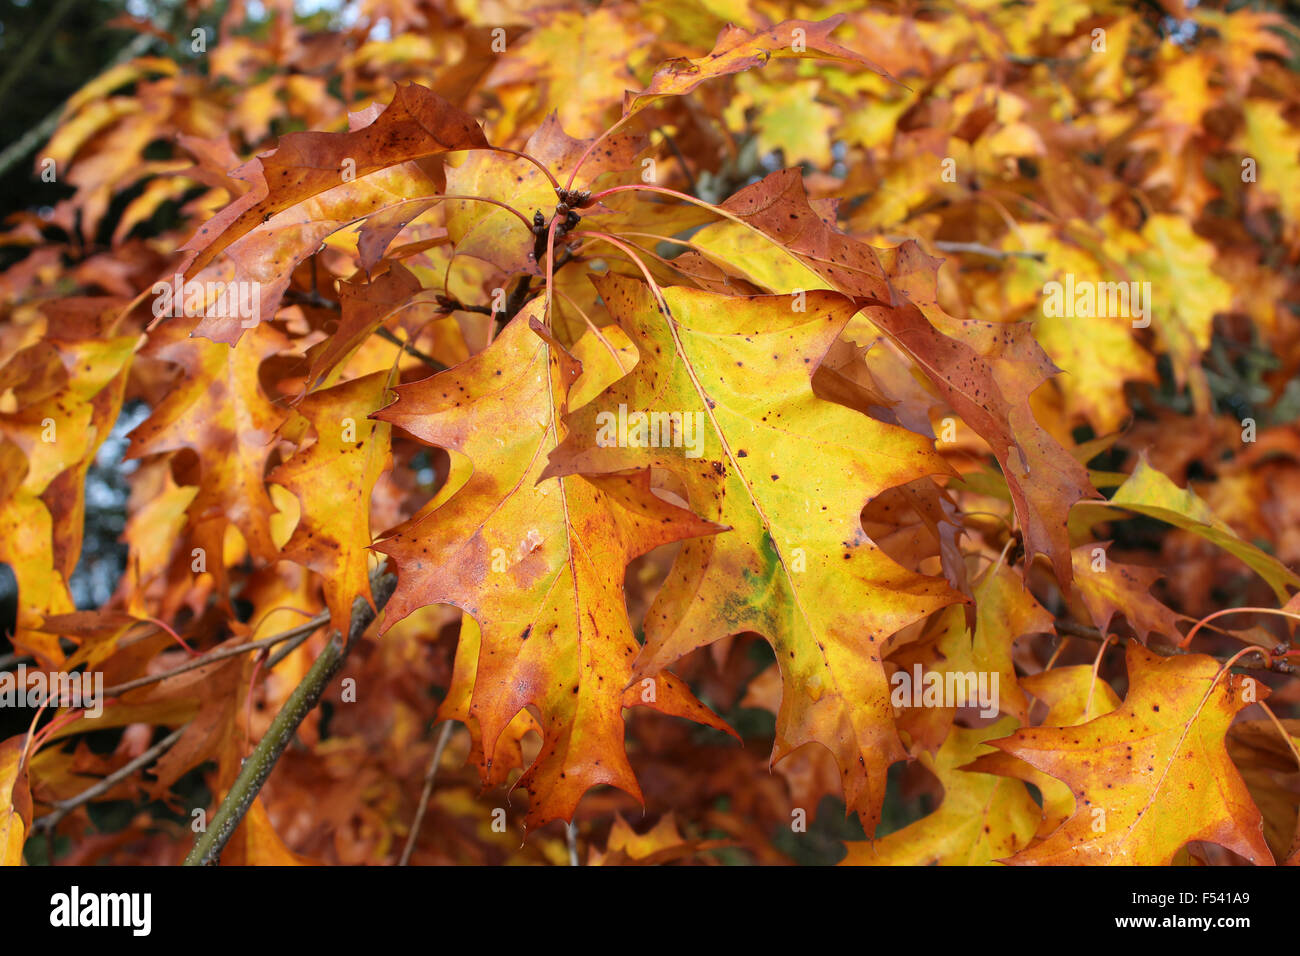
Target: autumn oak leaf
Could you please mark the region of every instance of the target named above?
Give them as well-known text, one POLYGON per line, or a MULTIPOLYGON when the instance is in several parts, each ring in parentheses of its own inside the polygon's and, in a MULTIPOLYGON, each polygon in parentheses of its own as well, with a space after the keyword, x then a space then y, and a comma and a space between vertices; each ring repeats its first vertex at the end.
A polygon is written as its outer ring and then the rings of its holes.
POLYGON ((1084 469, 1033 417, 1028 397, 1057 370, 1034 339, 1029 325, 954 320, 941 314, 934 302, 937 269, 940 261, 925 254, 913 240, 893 249, 879 249, 840 233, 809 205, 799 169, 785 169, 741 190, 724 202, 721 208, 774 240, 777 246, 815 272, 831 287, 851 296, 866 308, 866 317, 914 361, 943 399, 988 443, 1000 464, 1024 531, 1026 552, 1048 555, 1059 581, 1068 585, 1072 572, 1066 519, 1071 507, 1082 498, 1099 497, 1084 469), (931 319, 945 323, 951 335, 937 328, 931 319))
POLYGON ((371 214, 389 215, 384 211, 399 203, 413 216, 421 211, 415 202, 442 194, 446 181, 437 159, 449 151, 484 148, 489 144, 475 120, 427 88, 412 84, 398 87, 391 103, 351 115, 355 127, 346 133, 302 132, 285 134, 274 151, 249 161, 231 174, 253 186, 210 220, 182 248, 190 253, 183 272, 188 287, 195 282, 256 284, 258 316, 239 315, 239 307, 253 305, 251 294, 235 301, 227 291, 225 305, 214 309, 209 302, 195 334, 233 345, 252 321, 272 318, 295 265, 316 251, 324 237, 371 214))
MULTIPOLYGON (((722 528, 650 493, 649 471, 592 478, 544 476, 547 455, 563 437, 561 417, 568 389, 579 373, 578 365, 537 323, 540 302, 527 305, 486 350, 449 371, 395 389, 398 399, 373 417, 395 424, 422 440, 468 458, 471 472, 440 508, 407 523, 375 547, 396 561, 399 585, 386 610, 385 630, 418 608, 434 603, 451 603, 475 618, 482 635, 469 713, 478 721, 489 764, 503 731, 524 707, 536 707, 544 735, 542 751, 517 784, 531 793, 528 826, 570 817, 585 790, 604 783, 641 797, 624 749, 622 708, 638 646, 626 613, 623 573, 631 559, 661 544, 716 532, 722 528)), ((700 708, 683 685, 674 684, 656 699, 661 709, 687 701, 700 708)))
POLYGON ((1074 813, 1046 839, 1006 860, 1014 864, 1169 865, 1187 842, 1200 840, 1217 844, 1258 865, 1271 865, 1274 859, 1264 839, 1262 818, 1227 750, 1224 738, 1236 713, 1269 692, 1254 679, 1223 673, 1220 662, 1205 655, 1191 655, 1162 658, 1132 641, 1126 646, 1130 688, 1121 707, 1079 726, 1026 728, 990 744, 1069 785, 1075 800, 1074 813))
POLYGON ((738 73, 765 65, 771 58, 790 57, 809 57, 850 65, 866 67, 883 76, 889 75, 884 69, 857 53, 830 39, 830 34, 846 19, 841 13, 819 21, 788 20, 762 31, 752 33, 732 24, 727 25, 719 35, 712 51, 706 56, 694 59, 673 59, 660 66, 648 86, 643 91, 626 93, 624 104, 624 116, 635 113, 665 96, 678 96, 687 94, 709 79, 738 73))
POLYGON ((731 531, 685 542, 649 612, 636 674, 654 673, 691 651, 742 631, 758 632, 772 645, 785 685, 772 760, 816 740, 831 750, 838 762, 848 805, 873 825, 880 811, 888 765, 907 756, 894 725, 881 647, 891 634, 960 597, 941 580, 909 572, 895 563, 865 535, 859 518, 863 505, 882 490, 947 469, 924 438, 815 396, 811 376, 856 310, 853 301, 835 292, 813 291, 804 300, 791 296, 728 297, 682 287, 662 289, 665 315, 648 285, 615 275, 594 280, 607 307, 632 340, 641 358, 631 373, 569 417, 569 436, 553 454, 546 475, 614 473, 644 467, 662 468, 678 477, 696 514, 731 531))
POLYGON ((987 740, 1005 735, 1018 725, 1016 719, 1008 717, 975 730, 954 726, 937 754, 921 753, 920 762, 938 778, 944 789, 943 800, 935 812, 878 840, 847 843, 848 854, 840 865, 987 865, 1024 847, 1033 835, 1038 818, 1038 807, 1022 782, 971 770, 964 765, 990 750, 987 740))

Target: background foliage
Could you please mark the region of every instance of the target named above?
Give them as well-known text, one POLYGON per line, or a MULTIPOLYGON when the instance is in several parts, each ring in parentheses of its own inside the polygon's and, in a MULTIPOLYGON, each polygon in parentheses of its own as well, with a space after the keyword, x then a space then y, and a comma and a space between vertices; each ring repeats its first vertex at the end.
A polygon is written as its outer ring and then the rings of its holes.
MULTIPOLYGON (((355 702, 336 680, 295 736, 222 858, 224 863, 397 863, 488 863, 680 863, 1295 862, 1300 851, 1297 690, 1283 616, 1245 613, 1214 620, 1177 653, 1193 622, 1229 608, 1294 608, 1300 562, 1300 272, 1300 78, 1295 11, 1263 4, 1004 2, 806 4, 737 0, 545 3, 367 0, 321 9, 284 3, 9 3, 4 10, 1 137, 27 149, 0 159, 6 216, 0 247, 0 560, 13 571, 13 634, 0 663, 100 670, 111 688, 313 621, 314 630, 286 654, 243 653, 115 695, 100 719, 0 707, 0 853, 8 863, 176 863, 189 849, 193 808, 213 808, 361 593, 383 552, 402 568, 396 597, 346 659, 355 702), (418 547, 470 538, 456 522, 510 503, 491 478, 541 475, 591 501, 592 525, 562 533, 608 546, 598 573, 572 582, 601 639, 624 639, 640 677, 674 673, 656 707, 610 704, 631 776, 560 778, 594 718, 557 698, 508 694, 527 656, 497 665, 492 614, 527 588, 476 589, 416 566, 418 547), (760 455, 858 527, 852 572, 812 562, 813 629, 799 632, 743 573, 759 542, 810 528, 770 486, 755 516, 715 492, 726 480, 645 456, 594 453, 592 416, 688 367, 717 368, 704 340, 726 328, 784 334, 770 297, 799 290, 836 334, 789 333, 785 360, 719 375, 737 402, 762 395, 814 413, 760 455), (490 197, 549 220, 557 197, 539 168, 473 141, 533 154, 564 183, 589 141, 636 114, 601 142, 575 187, 653 184, 722 206, 727 215, 633 190, 607 196, 547 258, 508 210, 466 200, 410 204, 434 193, 490 197), (148 290, 180 269, 260 280, 270 311, 255 330, 152 319, 148 290), (998 672, 998 719, 951 706, 883 712, 873 695, 894 670, 998 672), (720 524, 745 551, 702 591, 735 627, 664 632, 650 609, 693 607, 675 584, 720 524), (1043 289, 1068 273, 1087 281, 1151 283, 1151 321, 1046 314, 1043 289), (700 330, 667 367, 654 364, 656 303, 633 254, 655 279, 681 328, 700 330), (808 667, 825 635, 850 633, 833 716, 808 667), (471 396, 492 395, 498 368, 526 370, 502 408, 442 402, 449 381, 471 396), (801 57, 778 24, 834 17, 801 57), (585 376, 552 396, 518 384, 572 364, 585 376), (394 119, 399 102, 435 140, 406 153, 394 119), (336 186, 340 156, 357 159, 358 178, 336 192, 307 187, 319 170, 336 186), (1124 824, 1097 838, 1088 810, 1099 798, 1124 824), (1148 742, 1149 770, 1124 767, 1128 734, 1148 742), (903 449, 943 461, 917 474, 887 460, 903 449), (644 489, 625 490, 607 473, 654 466, 644 489), (345 417, 358 424, 364 455, 330 437, 345 417), (510 292, 511 325, 496 322, 496 289, 510 292), (299 179, 285 187, 270 175, 284 159, 299 179), (826 459, 828 433, 857 452, 826 459), (653 511, 666 531, 627 530, 653 511), (605 516, 627 516, 616 548, 605 516), (548 323, 553 347, 527 326, 529 317, 548 323), (526 409, 549 439, 518 425, 526 409)), ((543 547, 526 525, 544 504, 514 499, 517 555, 543 547)), ((537 673, 564 671, 572 646, 538 649, 537 673)), ((630 680, 633 665, 610 652, 589 673, 630 680)), ((767 360, 733 337, 725 364, 767 360)))

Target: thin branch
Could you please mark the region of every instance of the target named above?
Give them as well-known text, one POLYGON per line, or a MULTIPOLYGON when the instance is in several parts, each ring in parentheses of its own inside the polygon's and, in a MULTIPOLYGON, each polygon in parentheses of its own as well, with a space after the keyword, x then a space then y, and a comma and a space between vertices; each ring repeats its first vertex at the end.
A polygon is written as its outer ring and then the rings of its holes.
POLYGON ((455 722, 447 719, 444 724, 435 747, 424 781, 424 785, 416 815, 414 819, 398 865, 405 866, 409 863, 432 793, 441 757, 448 742, 455 722))
POLYGON ((382 209, 373 210, 345 223, 340 229, 344 229, 363 222, 380 211, 387 211, 403 205, 443 201, 461 201, 480 202, 496 206, 510 213, 521 221, 527 229, 531 230, 531 223, 519 210, 502 201, 480 196, 464 194, 432 194, 421 196, 412 197, 385 205, 382 209))
POLYGON ((580 864, 578 853, 577 840, 577 832, 576 821, 571 821, 566 826, 566 841, 568 852, 570 866, 579 866, 580 864))
POLYGON ((23 38, 15 36, 13 40, 24 40, 14 52, 8 68, 0 81, 0 104, 4 104, 10 90, 19 79, 27 75, 34 61, 44 50, 62 20, 77 0, 58 0, 53 9, 48 11, 43 19, 30 36, 23 38))
MULTIPOLYGON (((937 250, 947 252, 978 255, 1001 260, 1013 258, 1022 258, 1040 262, 1045 261, 1045 253, 1040 251, 1014 250, 1002 250, 981 243, 941 240, 925 240, 928 244, 937 250)), ((885 238, 891 242, 901 242, 906 241, 905 237, 890 235, 885 238)))
POLYGON ((157 674, 149 675, 106 688, 103 692, 103 698, 115 697, 134 689, 162 681, 174 676, 250 651, 258 650, 295 638, 305 638, 329 621, 328 611, 321 614, 293 628, 267 638, 230 647, 217 649, 197 658, 189 660, 175 668, 157 674))
POLYGON ((28 655, 13 653, 0 655, 0 670, 6 670, 21 663, 33 662, 35 659, 28 655))
POLYGON ((471 151, 475 149, 484 149, 504 154, 512 155, 530 162, 542 172, 556 191, 560 189, 559 182, 546 166, 540 161, 529 154, 500 146, 487 146, 485 147, 472 147, 465 151, 471 151))
POLYGON ((1198 620, 1188 633, 1179 643, 1178 647, 1182 649, 1187 648, 1198 632, 1212 620, 1226 615, 1244 613, 1253 613, 1275 615, 1285 617, 1293 621, 1300 620, 1300 614, 1283 609, 1247 606, 1243 607, 1223 609, 1212 613, 1198 620))
POLYGON ((376 329, 376 333, 381 338, 399 347, 408 354, 437 371, 447 371, 447 366, 418 348, 411 343, 400 338, 382 325, 376 329))
MULTIPOLYGON (((67 100, 49 113, 38 123, 0 153, 0 175, 4 175, 13 166, 51 136, 62 118, 67 107, 67 100)), ((104 73, 144 53, 155 38, 147 34, 140 34, 131 40, 105 68, 104 73)))
MULTIPOLYGON (((802 260, 823 263, 841 270, 871 275, 868 270, 809 253, 794 253, 780 240, 764 231, 744 218, 722 207, 679 191, 647 184, 628 184, 608 188, 593 194, 591 198, 593 202, 598 202, 611 195, 627 192, 662 195, 671 197, 700 207, 744 227, 786 255, 802 260)), ((596 235, 593 233, 583 233, 579 235, 596 235)))
POLYGON ((184 862, 185 866, 214 865, 302 722, 315 707, 358 639, 386 604, 396 584, 396 576, 386 573, 372 586, 375 608, 359 595, 354 603, 347 639, 341 642, 337 633, 331 638, 306 675, 290 696, 253 752, 244 762, 237 778, 204 833, 200 835, 184 862))
POLYGON ((1018 65, 1047 65, 1051 66, 1064 65, 1072 66, 1085 61, 1088 56, 1081 56, 1064 58, 1060 57, 1030 56, 1014 54, 1007 54, 1005 58, 1008 62, 1018 65))
MULTIPOLYGON (((400 338, 385 326, 379 325, 374 332, 381 338, 400 348, 408 354, 437 371, 445 371, 448 367, 436 359, 418 348, 412 343, 400 338)), ((340 303, 323 297, 314 289, 306 293, 296 290, 288 290, 285 294, 286 299, 333 311, 341 311, 340 303)), ((455 303, 458 308, 464 308, 468 311, 477 311, 477 308, 468 308, 455 303)), ((313 259, 313 284, 315 283, 314 258, 313 259)), ((390 312, 389 316, 400 310, 400 308, 390 312)))
POLYGON ((662 136, 677 160, 688 183, 690 194, 698 194, 697 182, 684 155, 673 137, 660 127, 655 130, 662 136))
POLYGON ((627 113, 592 141, 581 155, 572 170, 566 185, 566 190, 572 190, 578 174, 584 164, 600 144, 618 130, 634 116, 639 115, 635 113, 627 113))
MULTIPOLYGON (((329 612, 322 613, 294 628, 264 639, 218 650, 167 672, 106 689, 103 696, 111 697, 137 686, 158 682, 172 676, 247 652, 266 648, 278 643, 287 642, 270 657, 265 666, 268 672, 303 643, 320 627, 329 622, 329 612)), ((53 804, 54 812, 39 819, 33 824, 34 828, 52 830, 68 812, 100 795, 153 760, 177 742, 184 730, 182 726, 127 764, 81 794, 53 804)), ((372 588, 377 586, 377 579, 372 576, 372 588)))
POLYGON ((961 242, 938 240, 933 240, 930 244, 940 251, 975 254, 997 259, 1023 258, 1041 262, 1045 261, 1045 253, 1037 251, 1015 250, 1000 250, 975 242, 961 242))
POLYGON ((265 664, 265 668, 268 672, 272 670, 283 660, 306 641, 313 632, 303 632, 286 642, 271 655, 265 664))
MULTIPOLYGON (((1099 629, 1067 619, 1056 619, 1055 628, 1058 633, 1091 641, 1100 644, 1105 638, 1099 629)), ((1256 659, 1234 663, 1234 667, 1250 670, 1262 670, 1294 676, 1298 671, 1288 662, 1275 660, 1270 663, 1256 659)), ((1151 643, 1146 645, 1147 649, 1161 656, 1170 657, 1184 656, 1190 653, 1197 653, 1170 646, 1151 643)), ((1211 657, 1224 664, 1228 659, 1214 655, 1201 655, 1211 657)), ((1260 645, 1251 645, 1267 653, 1269 649, 1260 645)))
POLYGON ((466 304, 455 298, 450 296, 438 296, 438 305, 443 306, 452 311, 460 311, 491 316, 497 313, 489 306, 466 304))
POLYGON ((52 831, 67 814, 78 807, 107 792, 119 783, 151 763, 179 740, 189 725, 186 723, 122 767, 102 779, 94 785, 76 796, 54 803, 52 812, 36 820, 33 825, 33 830, 41 830, 52 831))

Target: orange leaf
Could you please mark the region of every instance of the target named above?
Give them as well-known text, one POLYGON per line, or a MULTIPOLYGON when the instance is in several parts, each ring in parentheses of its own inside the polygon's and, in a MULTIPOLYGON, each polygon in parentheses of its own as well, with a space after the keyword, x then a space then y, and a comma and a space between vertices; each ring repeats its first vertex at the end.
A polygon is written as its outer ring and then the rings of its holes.
POLYGON ((544 733, 542 752, 518 783, 531 793, 529 827, 560 817, 570 819, 583 793, 594 785, 609 784, 641 797, 624 749, 621 709, 638 647, 627 618, 622 571, 633 558, 661 544, 718 531, 718 527, 650 494, 649 472, 593 479, 542 477, 547 454, 561 438, 559 418, 566 394, 580 369, 535 320, 541 304, 533 301, 483 352, 451 370, 396 389, 397 401, 374 416, 400 426, 422 440, 470 458, 473 473, 440 508, 403 526, 375 548, 396 560, 399 582, 386 613, 384 628, 431 602, 453 604, 474 617, 482 633, 470 714, 478 720, 489 762, 506 727, 525 706, 536 706, 544 733))
POLYGON ((989 443, 1002 468, 1024 530, 1026 551, 1049 556, 1059 581, 1067 585, 1072 574, 1066 518, 1072 505, 1083 497, 1099 497, 1083 468, 1033 417, 1028 397, 1057 370, 1033 338, 1030 326, 954 320, 942 316, 934 304, 938 260, 924 254, 913 240, 893 249, 877 249, 838 232, 809 206, 799 170, 786 168, 734 194, 721 207, 771 237, 831 285, 867 305, 866 317, 911 357, 950 406, 989 443), (952 337, 934 326, 931 315, 952 329, 952 337))
POLYGON ((1251 678, 1222 674, 1219 662, 1202 654, 1163 658, 1130 641, 1127 653, 1130 689, 1121 708, 1079 726, 1026 728, 991 744, 1068 784, 1075 795, 1074 814, 1046 839, 1007 860, 1017 864, 1169 865, 1186 843, 1199 840, 1218 844, 1259 865, 1273 865, 1273 857, 1264 839, 1262 818, 1225 747, 1225 735, 1235 714, 1269 691, 1251 678))

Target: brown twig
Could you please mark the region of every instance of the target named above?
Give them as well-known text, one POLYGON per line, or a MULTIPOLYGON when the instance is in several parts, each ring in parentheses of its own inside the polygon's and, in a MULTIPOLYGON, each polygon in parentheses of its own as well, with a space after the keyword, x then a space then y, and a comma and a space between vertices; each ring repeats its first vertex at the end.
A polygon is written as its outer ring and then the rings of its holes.
MULTIPOLYGON (((1099 644, 1106 638, 1098 628, 1066 619, 1056 619, 1055 626, 1058 633, 1091 641, 1099 644)), ((1263 670, 1281 674, 1294 675, 1298 672, 1286 660, 1267 662, 1254 657, 1234 664, 1234 668, 1250 670, 1263 670)), ((1164 645, 1151 643, 1146 645, 1147 649, 1161 656, 1171 657, 1182 656, 1192 653, 1201 653, 1164 645)), ((1224 663, 1228 659, 1214 655, 1205 655, 1224 663)), ((1262 645, 1252 645, 1267 651, 1262 645)))
POLYGON ((220 648, 186 662, 165 672, 149 675, 106 688, 102 693, 105 698, 115 697, 134 689, 162 681, 174 676, 251 651, 259 650, 295 638, 305 638, 329 621, 329 612, 323 612, 315 617, 293 628, 267 638, 230 647, 220 648))
POLYGON ((408 354, 437 371, 445 371, 448 367, 410 343, 400 338, 382 325, 375 330, 379 337, 401 348, 408 354))
POLYGON ((454 721, 446 720, 441 731, 424 780, 424 785, 416 815, 414 819, 398 865, 405 866, 409 863, 432 793, 440 761, 454 726, 454 721))
POLYGON ((71 811, 108 791, 117 784, 151 763, 179 740, 188 726, 188 723, 178 728, 166 737, 120 768, 103 778, 94 785, 73 797, 51 804, 54 808, 52 812, 36 820, 33 824, 33 830, 42 830, 51 831, 71 811))
POLYGON ((939 251, 974 254, 996 259, 1023 258, 1041 262, 1045 260, 1045 253, 1037 251, 1015 250, 1000 250, 979 243, 936 240, 931 243, 939 251))
MULTIPOLYGON (((1045 261, 1045 253, 1039 251, 1017 250, 1002 250, 980 243, 943 240, 927 240, 927 244, 940 251, 962 254, 971 254, 997 259, 1022 258, 1040 262, 1045 261)), ((904 242, 905 238, 891 235, 886 237, 890 242, 904 242)))
MULTIPOLYGON (((419 349, 411 343, 399 337, 381 324, 374 331, 381 338, 397 346, 413 357, 437 371, 445 371, 448 367, 436 359, 419 349)), ((313 258, 313 289, 309 293, 296 290, 288 290, 285 294, 286 299, 303 303, 319 308, 335 311, 341 311, 340 303, 322 297, 315 289, 315 275, 313 258)))
POLYGON ((677 160, 688 183, 689 192, 693 195, 698 195, 698 186, 695 178, 684 155, 673 137, 660 127, 655 130, 662 136, 677 160))

